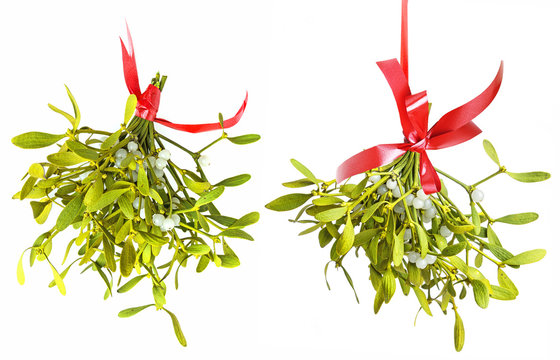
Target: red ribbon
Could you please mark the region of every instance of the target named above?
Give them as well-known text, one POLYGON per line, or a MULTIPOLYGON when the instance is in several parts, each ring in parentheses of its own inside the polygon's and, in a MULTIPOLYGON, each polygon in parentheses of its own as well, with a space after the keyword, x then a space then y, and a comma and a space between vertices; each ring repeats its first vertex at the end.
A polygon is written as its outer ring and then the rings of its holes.
MULTIPOLYGON (((147 88, 143 93, 140 90, 135 55, 131 35, 127 24, 127 34, 131 50, 129 53, 121 38, 121 42, 123 61, 123 69, 126 84, 130 93, 136 95, 137 99, 137 103, 135 115, 150 121, 158 123, 177 130, 193 133, 197 133, 214 130, 223 129, 219 122, 214 123, 196 124, 178 124, 156 117, 159 106, 161 93, 160 89, 151 84, 147 88)), ((241 118, 245 110, 248 98, 248 94, 246 91, 246 96, 242 105, 236 114, 231 118, 223 121, 223 128, 229 128, 237 124, 241 118)))
POLYGON ((441 191, 441 183, 436 171, 427 156, 426 150, 436 150, 460 144, 483 132, 471 121, 477 116, 492 102, 500 87, 503 74, 503 62, 501 62, 497 75, 487 89, 470 101, 442 116, 429 131, 428 126, 429 106, 426 90, 416 94, 411 94, 408 81, 407 24, 407 0, 403 0, 401 43, 401 59, 402 65, 395 59, 377 62, 392 90, 396 101, 402 128, 405 139, 405 143, 386 144, 378 145, 363 151, 349 158, 338 167, 336 178, 338 183, 352 176, 387 164, 409 151, 420 153, 420 176, 423 189, 426 195, 441 191))

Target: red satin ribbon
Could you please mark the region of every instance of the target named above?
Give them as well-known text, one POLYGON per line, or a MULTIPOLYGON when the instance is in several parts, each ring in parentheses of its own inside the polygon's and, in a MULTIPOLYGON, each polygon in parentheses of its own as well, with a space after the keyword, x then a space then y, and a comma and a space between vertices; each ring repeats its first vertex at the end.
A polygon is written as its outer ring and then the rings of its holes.
POLYGON ((477 116, 492 102, 500 87, 503 74, 503 62, 501 62, 497 75, 487 89, 470 101, 446 114, 428 131, 429 106, 426 91, 415 94, 411 94, 408 81, 407 20, 407 0, 403 0, 401 43, 401 59, 402 65, 395 59, 377 62, 392 90, 396 101, 402 128, 405 139, 405 143, 385 144, 379 145, 363 151, 348 159, 338 167, 336 178, 338 183, 352 176, 387 164, 401 156, 408 151, 420 153, 420 176, 423 189, 426 195, 441 191, 441 183, 436 171, 428 158, 426 150, 436 150, 460 144, 478 135, 482 131, 471 121, 477 116))
MULTIPOLYGON (((127 24, 127 34, 131 50, 129 53, 121 38, 121 42, 123 62, 123 68, 126 85, 130 93, 136 95, 137 99, 137 103, 135 115, 150 121, 158 123, 177 130, 193 133, 197 133, 214 130, 223 129, 219 122, 214 123, 196 124, 178 124, 156 117, 159 106, 161 93, 160 89, 151 84, 147 88, 143 93, 140 90, 135 55, 131 35, 127 24)), ((242 105, 236 114, 231 118, 223 121, 223 128, 229 128, 237 124, 241 118, 245 110, 248 98, 248 94, 246 91, 246 96, 242 105)))

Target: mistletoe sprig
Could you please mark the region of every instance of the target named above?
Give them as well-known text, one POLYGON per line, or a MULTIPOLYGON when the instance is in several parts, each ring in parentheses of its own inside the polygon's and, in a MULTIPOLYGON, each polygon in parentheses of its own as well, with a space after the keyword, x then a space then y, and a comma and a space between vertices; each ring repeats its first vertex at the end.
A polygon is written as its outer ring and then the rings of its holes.
POLYGON ((504 248, 493 228, 495 222, 517 225, 528 224, 539 217, 533 212, 491 217, 482 204, 484 195, 479 186, 498 175, 505 174, 518 181, 530 183, 547 180, 551 175, 543 172, 512 173, 501 165, 496 151, 489 141, 484 140, 484 150, 499 168, 494 173, 470 186, 437 168, 438 173, 461 186, 467 192, 470 209, 465 211, 452 200, 442 180, 442 191, 427 196, 421 188, 419 173, 419 153, 408 152, 388 165, 367 172, 358 184, 337 184, 335 180, 325 181, 316 178, 312 172, 296 160, 291 163, 305 178, 282 184, 288 188, 316 187, 308 193, 293 193, 279 197, 266 205, 269 210, 286 211, 301 208, 293 221, 311 226, 299 234, 304 235, 318 231, 319 245, 323 248, 330 245, 330 258, 325 267, 325 280, 329 264, 342 269, 359 302, 351 277, 343 265, 346 258, 353 252, 357 258, 362 252, 368 260, 369 278, 375 290, 374 312, 378 313, 382 305, 389 303, 395 292, 398 281, 404 295, 408 295, 412 289, 420 304, 419 312, 423 310, 432 316, 430 305, 436 303, 443 313, 447 315, 449 303, 455 315, 454 339, 457 352, 463 348, 465 333, 462 320, 459 316, 457 302, 467 296, 467 289, 471 287, 476 303, 482 308, 487 308, 490 298, 497 300, 513 300, 520 293, 505 271, 538 261, 545 256, 546 251, 542 249, 531 250, 515 255, 504 248), (485 260, 496 266, 497 276, 485 276, 479 269, 485 260))
MULTIPOLYGON (((18 282, 24 284, 23 256, 29 250, 29 265, 46 260, 52 271, 54 279, 49 286, 56 286, 62 294, 66 293, 64 279, 73 265, 84 267, 81 273, 90 270, 98 274, 106 286, 105 299, 114 294, 128 292, 140 282, 149 283, 153 290, 154 303, 121 311, 119 317, 129 317, 151 306, 168 313, 171 318, 177 339, 185 347, 186 341, 176 316, 165 307, 166 281, 173 276, 175 289, 179 287, 179 271, 190 262, 196 261, 196 272, 203 272, 211 261, 218 267, 233 268, 240 265, 240 260, 229 244, 230 239, 254 240, 243 228, 258 222, 259 212, 250 212, 240 217, 222 215, 214 203, 227 188, 242 185, 250 179, 250 174, 242 174, 211 183, 202 168, 210 162, 204 151, 224 139, 234 144, 248 144, 259 140, 261 136, 253 134, 231 137, 223 130, 223 117, 219 115, 222 132, 220 137, 198 151, 192 151, 154 130, 154 123, 134 115, 137 101, 135 94, 129 97, 126 106, 124 121, 115 133, 80 127, 80 111, 74 98, 67 87, 67 92, 74 109, 73 116, 51 105, 49 107, 69 120, 72 126, 65 134, 56 135, 42 132, 30 132, 13 137, 12 142, 20 148, 35 149, 57 144, 58 151, 47 156, 47 161, 32 164, 24 177, 25 182, 20 192, 14 195, 14 199, 29 199, 35 220, 40 224, 46 223, 53 206, 62 208, 54 226, 39 236, 32 246, 26 249, 20 258, 17 269, 18 282), (67 229, 73 229, 77 234, 67 245, 62 265, 77 248, 77 258, 59 272, 49 257, 56 237, 67 229), (184 152, 185 156, 172 156, 165 143, 173 145, 184 152), (194 164, 194 172, 178 164, 184 158, 191 158, 194 164)), ((152 84, 162 90, 167 78, 158 74, 152 80, 152 84)))

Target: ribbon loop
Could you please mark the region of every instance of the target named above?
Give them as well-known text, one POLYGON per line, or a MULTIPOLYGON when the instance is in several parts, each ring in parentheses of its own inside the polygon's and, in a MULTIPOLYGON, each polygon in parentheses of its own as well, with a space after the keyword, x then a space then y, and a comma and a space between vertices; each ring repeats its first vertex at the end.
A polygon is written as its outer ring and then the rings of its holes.
MULTIPOLYGON (((176 124, 165 119, 157 118, 157 114, 160 102, 161 90, 152 84, 149 85, 143 93, 141 93, 139 82, 134 50, 132 39, 129 28, 127 23, 127 35, 130 46, 130 53, 127 49, 122 39, 120 39, 122 52, 124 77, 129 93, 134 94, 137 98, 137 105, 135 115, 150 121, 156 122, 165 126, 178 130, 193 133, 197 133, 214 130, 221 130, 222 126, 219 122, 202 124, 176 124)), ((230 128, 238 123, 244 113, 249 95, 246 91, 246 96, 240 108, 234 117, 224 120, 223 123, 223 128, 230 128)))

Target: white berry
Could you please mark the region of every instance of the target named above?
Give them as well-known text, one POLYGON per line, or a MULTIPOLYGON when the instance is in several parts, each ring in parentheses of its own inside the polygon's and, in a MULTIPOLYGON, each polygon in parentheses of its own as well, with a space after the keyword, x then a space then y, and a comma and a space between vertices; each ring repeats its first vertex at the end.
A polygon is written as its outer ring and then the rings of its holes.
POLYGON ((392 179, 388 179, 385 184, 389 190, 390 188, 391 190, 396 188, 398 184, 397 185, 397 181, 392 179))
POLYGON ((419 198, 420 197, 416 197, 413 201, 413 203, 412 203, 415 209, 422 209, 424 205, 424 200, 419 198))
POLYGON ((158 155, 158 159, 159 158, 166 160, 169 160, 171 155, 170 151, 166 149, 162 149, 158 155))
POLYGON ((393 189, 392 188, 392 193, 393 197, 398 198, 400 198, 402 194, 401 193, 399 188, 397 187, 393 189))
POLYGON ((426 255, 425 259, 428 265, 429 264, 434 264, 437 259, 437 256, 432 255, 428 254, 429 255, 426 255))
POLYGON ((143 154, 138 150, 136 150, 132 152, 134 156, 135 155, 137 157, 142 158, 143 156, 143 154))
POLYGON ((422 215, 422 219, 423 223, 430 223, 432 220, 433 219, 425 214, 425 213, 422 215))
POLYGON ((135 209, 138 209, 139 207, 139 203, 140 199, 139 198, 135 198, 132 204, 135 209))
POLYGON ((394 212, 398 214, 403 214, 405 211, 404 204, 403 206, 402 202, 399 202, 394 208, 394 212))
POLYGON ((441 235, 447 238, 448 237, 450 237, 453 233, 444 225, 442 226, 441 226, 439 231, 440 235, 441 235))
POLYGON ((172 219, 168 217, 163 222, 161 228, 162 231, 167 231, 171 230, 175 227, 175 223, 172 219))
POLYGON ((409 194, 405 199, 407 205, 409 206, 413 204, 413 199, 414 201, 415 197, 413 194, 409 194))
POLYGON ((389 190, 384 184, 380 186, 379 187, 377 190, 377 194, 382 195, 389 191, 389 190))
POLYGON ((163 178, 164 174, 164 171, 162 169, 156 168, 154 170, 155 175, 159 178, 163 178))
POLYGON ((369 178, 369 180, 370 182, 375 184, 376 183, 380 181, 381 180, 381 176, 379 175, 371 175, 369 178))
POLYGON ((156 163, 156 158, 153 156, 148 156, 147 159, 148 163, 153 167, 155 167, 156 163))
POLYGON ((481 190, 477 189, 476 189, 472 192, 471 196, 473 201, 476 202, 481 202, 484 198, 484 194, 481 190))
POLYGON ((427 263, 426 259, 419 258, 418 260, 417 258, 415 265, 416 263, 417 268, 422 269, 426 268, 427 264, 428 266, 428 261, 427 263))
POLYGON ((164 223, 163 222, 165 219, 164 215, 160 214, 154 214, 152 217, 152 221, 154 225, 159 227, 160 226, 164 223))
POLYGON ((424 200, 428 199, 428 197, 423 190, 424 189, 419 189, 421 190, 417 191, 416 196, 421 199, 424 200))
POLYGON ((436 209, 434 207, 430 207, 430 208, 424 211, 424 213, 427 217, 434 218, 437 213, 436 209))
POLYGON ((127 147, 130 152, 134 152, 134 151, 138 150, 138 144, 136 142, 130 141, 127 145, 127 147))
POLYGON ((171 218, 174 222, 175 226, 178 226, 180 223, 180 216, 177 214, 173 214, 171 217, 171 218))
POLYGON ((204 155, 202 155, 202 157, 201 155, 198 161, 199 163, 202 167, 208 167, 210 164, 210 158, 208 156, 204 155))
POLYGON ((404 233, 403 238, 404 241, 407 241, 411 239, 412 237, 412 233, 411 229, 407 228, 404 233))
POLYGON ((139 215, 143 220, 145 217, 145 208, 141 208, 143 209, 140 209, 139 214, 139 215))
POLYGON ((155 163, 157 168, 161 170, 163 170, 167 165, 167 160, 160 158, 158 158, 155 163))
POLYGON ((418 259, 420 259, 420 254, 416 252, 409 252, 407 255, 408 258, 410 263, 414 263, 417 262, 418 259))
POLYGON ((123 159, 127 156, 128 152, 125 149, 121 148, 115 152, 115 158, 118 159, 123 159))
POLYGON ((423 209, 430 209, 433 205, 433 204, 431 199, 426 199, 425 201, 424 199, 424 204, 423 209))

